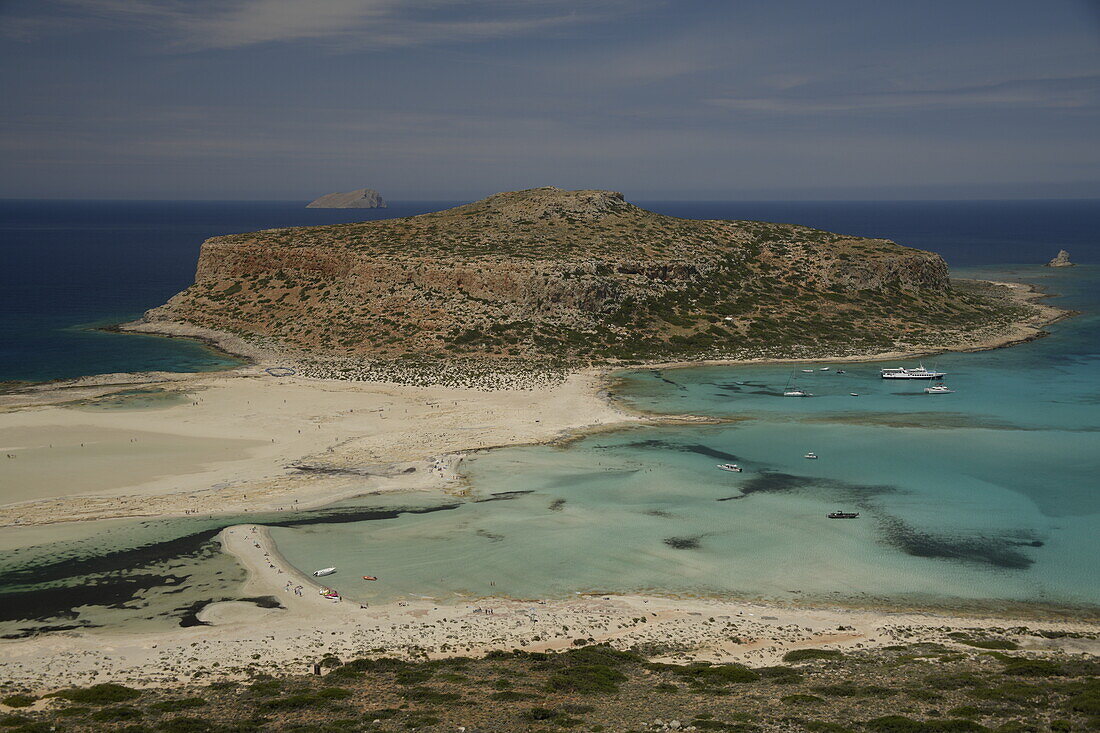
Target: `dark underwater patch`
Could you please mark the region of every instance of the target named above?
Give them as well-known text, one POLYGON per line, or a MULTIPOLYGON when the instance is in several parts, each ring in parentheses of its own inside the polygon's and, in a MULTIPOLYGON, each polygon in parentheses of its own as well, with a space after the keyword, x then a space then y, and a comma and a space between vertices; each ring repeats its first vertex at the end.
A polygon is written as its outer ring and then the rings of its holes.
POLYGON ((198 614, 206 607, 214 603, 231 601, 250 602, 258 607, 267 609, 274 608, 286 608, 273 596, 262 596, 258 597, 246 597, 242 598, 226 597, 198 601, 192 604, 174 609, 173 615, 179 615, 179 627, 209 626, 211 624, 198 620, 198 614))
POLYGON ((524 495, 533 494, 534 490, 513 490, 515 491, 496 492, 487 497, 474 500, 474 503, 485 503, 495 501, 499 501, 512 500, 524 495))
POLYGON ((474 533, 479 536, 487 539, 492 542, 498 542, 503 541, 504 537, 503 535, 495 534, 483 529, 479 529, 474 533))
POLYGON ((663 540, 665 544, 676 549, 698 549, 701 545, 701 537, 670 537, 663 540))
POLYGON ((557 511, 559 512, 563 510, 566 500, 561 498, 557 498, 552 501, 548 506, 549 511, 557 511))
POLYGON ((651 509, 643 512, 643 514, 660 518, 675 518, 675 515, 667 511, 656 509, 651 509))
POLYGON ((874 496, 897 492, 897 487, 886 485, 873 485, 852 483, 833 479, 796 475, 779 472, 763 471, 751 476, 741 484, 741 494, 716 499, 719 501, 727 501, 744 498, 755 493, 789 493, 813 489, 838 500, 853 502, 862 502, 874 496))
POLYGON ((987 565, 1007 569, 1026 569, 1034 563, 1033 559, 1013 548, 1021 545, 1020 537, 990 536, 954 536, 923 531, 917 529, 894 516, 879 520, 885 543, 911 556, 987 565))
MULTIPOLYGON (((28 586, 69 581, 65 586, 45 588, 30 588, 0 593, 0 621, 67 619, 77 619, 77 614, 71 609, 83 606, 97 606, 111 608, 129 608, 140 593, 158 587, 183 586, 191 575, 172 575, 173 562, 217 552, 217 544, 212 539, 226 526, 243 523, 242 517, 230 517, 221 525, 160 542, 90 557, 73 557, 11 570, 0 574, 0 587, 28 586)), ((401 507, 381 509, 341 508, 307 512, 290 518, 254 522, 266 526, 291 527, 397 518, 404 513, 421 514, 458 508, 461 503, 428 507, 401 507)))
POLYGON ((604 446, 615 448, 637 448, 667 450, 697 454, 720 460, 733 462, 742 460, 736 455, 698 443, 687 444, 659 439, 646 439, 623 444, 616 446, 604 446))

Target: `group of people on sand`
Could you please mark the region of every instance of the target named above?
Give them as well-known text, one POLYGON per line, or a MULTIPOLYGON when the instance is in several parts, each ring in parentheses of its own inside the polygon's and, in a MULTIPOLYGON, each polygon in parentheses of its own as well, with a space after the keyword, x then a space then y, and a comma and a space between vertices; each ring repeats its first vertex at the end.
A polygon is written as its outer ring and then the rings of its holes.
POLYGON ((289 592, 293 589, 294 594, 298 596, 303 596, 304 586, 300 585, 294 586, 293 585, 292 581, 288 581, 284 589, 285 591, 289 592))
POLYGON ((479 607, 474 609, 473 614, 481 614, 492 615, 495 611, 491 608, 481 608, 479 607))

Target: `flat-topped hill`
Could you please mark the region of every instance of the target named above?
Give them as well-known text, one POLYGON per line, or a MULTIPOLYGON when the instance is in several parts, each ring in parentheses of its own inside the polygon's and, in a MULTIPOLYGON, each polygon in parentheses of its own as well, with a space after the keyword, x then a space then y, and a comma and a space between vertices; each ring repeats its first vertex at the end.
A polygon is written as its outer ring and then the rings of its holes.
POLYGON ((212 238, 202 245, 195 284, 145 316, 148 321, 183 321, 319 356, 528 359, 576 362, 686 358, 734 358, 754 355, 806 356, 946 344, 978 329, 1009 321, 1020 312, 971 288, 962 291, 950 283, 946 264, 938 255, 878 239, 847 236, 801 226, 751 221, 691 220, 657 214, 626 202, 621 194, 607 191, 542 188, 499 194, 455 208, 413 217, 327 226, 278 229, 212 238))

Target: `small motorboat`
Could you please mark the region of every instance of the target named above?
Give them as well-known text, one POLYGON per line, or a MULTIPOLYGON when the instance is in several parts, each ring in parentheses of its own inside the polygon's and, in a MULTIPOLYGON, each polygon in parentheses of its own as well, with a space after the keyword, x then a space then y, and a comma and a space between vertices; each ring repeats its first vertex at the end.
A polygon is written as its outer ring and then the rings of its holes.
POLYGON ((741 472, 744 470, 736 464, 728 463, 718 464, 717 468, 721 470, 733 472, 741 472))
POLYGON ((854 396, 856 397, 861 396, 859 395, 861 394, 852 392, 851 391, 850 396, 854 396))
POLYGON ((834 511, 827 514, 827 518, 834 519, 854 519, 860 516, 858 512, 854 512, 834 511))
POLYGON ((375 576, 364 575, 362 578, 363 580, 372 581, 376 581, 379 579, 375 576))
POLYGON ((955 392, 941 382, 929 387, 924 388, 924 392, 928 394, 945 394, 955 392))
POLYGON ((815 371, 812 369, 803 369, 802 372, 807 373, 812 373, 815 371))
POLYGON ((823 367, 818 369, 820 370, 818 371, 828 371, 831 369, 828 367, 823 367))
POLYGON ((803 390, 796 388, 791 389, 784 390, 783 396, 796 397, 807 397, 811 395, 803 390))
POLYGON ((329 567, 323 569, 317 570, 312 573, 314 577, 321 577, 333 574, 337 571, 335 567, 329 567))
POLYGON ((845 374, 846 372, 846 370, 839 369, 834 373, 839 374, 845 374))
POLYGON ((813 452, 809 452, 805 454, 804 458, 809 459, 818 459, 818 455, 813 452))

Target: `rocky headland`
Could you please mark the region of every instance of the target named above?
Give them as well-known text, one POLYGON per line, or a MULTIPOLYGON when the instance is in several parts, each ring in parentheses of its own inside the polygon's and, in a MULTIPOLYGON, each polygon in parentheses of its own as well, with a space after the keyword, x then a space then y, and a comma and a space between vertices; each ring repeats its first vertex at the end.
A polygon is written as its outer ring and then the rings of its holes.
POLYGON ((348 192, 327 194, 316 199, 307 205, 307 208, 386 208, 387 204, 376 190, 366 188, 348 192))
POLYGON ((211 238, 202 245, 194 284, 145 316, 137 330, 179 332, 180 324, 226 335, 305 365, 325 364, 325 375, 373 378, 372 365, 436 368, 441 361, 499 373, 538 366, 566 371, 584 365, 711 359, 805 358, 966 348, 1034 315, 1034 309, 997 284, 952 280, 941 256, 895 243, 770 222, 684 219, 654 213, 626 202, 620 193, 595 190, 568 191, 551 187, 499 194, 452 209, 412 217, 326 226, 277 229, 211 238))

